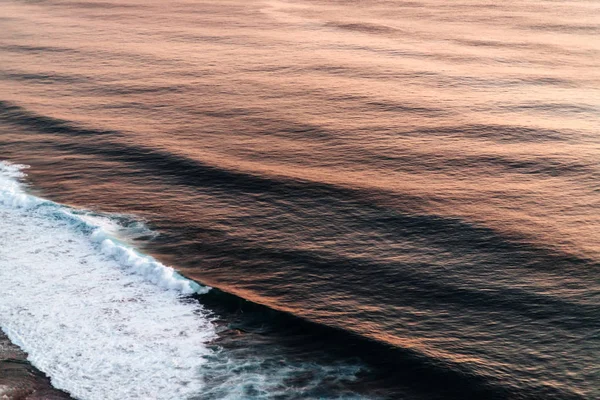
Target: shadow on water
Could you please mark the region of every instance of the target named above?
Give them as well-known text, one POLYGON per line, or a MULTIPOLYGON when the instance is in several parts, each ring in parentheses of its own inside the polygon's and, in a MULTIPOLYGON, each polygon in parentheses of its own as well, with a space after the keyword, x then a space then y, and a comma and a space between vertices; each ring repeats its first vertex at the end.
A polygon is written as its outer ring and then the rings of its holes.
POLYGON ((309 321, 285 312, 278 311, 214 288, 208 293, 194 297, 208 307, 227 322, 228 335, 222 335, 217 344, 226 348, 238 346, 240 338, 247 334, 262 337, 275 338, 276 342, 287 348, 286 354, 299 353, 299 358, 320 359, 334 358, 345 360, 356 360, 366 364, 367 370, 360 372, 357 381, 349 386, 359 393, 377 394, 383 398, 398 399, 410 393, 411 398, 446 399, 583 399, 578 395, 550 387, 539 388, 534 391, 521 392, 506 386, 499 380, 480 376, 456 364, 432 358, 408 349, 391 346, 342 330, 309 321))

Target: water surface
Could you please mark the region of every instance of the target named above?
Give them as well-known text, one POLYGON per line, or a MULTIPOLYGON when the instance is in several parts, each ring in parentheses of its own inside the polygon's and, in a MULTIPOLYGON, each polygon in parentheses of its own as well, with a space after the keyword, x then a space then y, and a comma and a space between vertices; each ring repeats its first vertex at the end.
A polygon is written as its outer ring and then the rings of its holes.
MULTIPOLYGON (((201 284, 217 288, 206 294, 196 294, 191 305, 168 286, 142 280, 131 288, 166 310, 196 309, 196 319, 181 319, 182 326, 201 326, 202 337, 189 348, 175 346, 179 358, 194 360, 189 396, 204 398, 533 398, 582 399, 599 397, 600 321, 600 179, 600 4, 596 1, 331 1, 111 1, 101 2, 5 0, 0 6, 0 159, 29 165, 26 188, 12 169, 4 188, 55 201, 58 209, 113 222, 112 238, 201 284)), ((93 283, 122 270, 104 294, 119 293, 132 271, 120 264, 109 268, 113 255, 71 222, 56 222, 36 209, 7 207, 0 222, 4 235, 0 259, 3 281, 23 268, 34 268, 26 280, 43 285, 42 275, 66 263, 76 269, 78 261, 90 251, 101 274, 93 283), (59 230, 64 236, 51 235, 58 263, 35 267, 48 258, 48 244, 38 243, 41 256, 31 259, 11 252, 59 230), (20 235, 7 234, 20 225, 20 235)), ((23 322, 15 316, 16 298, 30 311, 44 292, 19 289, 14 282, 3 289, 7 312, 0 319, 2 329, 23 322)), ((103 369, 116 361, 107 355, 90 374, 107 385, 105 393, 94 385, 80 398, 119 398, 103 369)), ((37 362, 30 348, 23 345, 34 364, 67 391, 79 386, 65 377, 77 364, 64 360, 64 370, 37 362)), ((77 300, 77 281, 67 281, 63 293, 77 300)), ((87 344, 90 360, 99 359, 94 342, 87 344)), ((60 335, 67 331, 52 319, 45 321, 60 335)), ((124 396, 145 398, 132 384, 124 396)), ((10 332, 25 335, 25 325, 10 332)))

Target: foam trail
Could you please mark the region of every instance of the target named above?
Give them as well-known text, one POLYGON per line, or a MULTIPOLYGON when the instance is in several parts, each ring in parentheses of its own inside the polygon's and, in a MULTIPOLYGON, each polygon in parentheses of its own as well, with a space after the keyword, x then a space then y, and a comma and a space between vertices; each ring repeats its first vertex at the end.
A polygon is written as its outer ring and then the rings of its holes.
POLYGON ((185 399, 202 393, 204 384, 200 370, 212 353, 207 344, 216 337, 215 328, 210 315, 198 304, 182 300, 181 294, 206 291, 204 287, 185 279, 150 257, 141 254, 111 236, 95 219, 82 217, 77 211, 26 193, 17 179, 23 176, 22 167, 0 162, 0 308, 0 326, 12 341, 28 353, 30 362, 51 377, 53 385, 80 399, 185 399))

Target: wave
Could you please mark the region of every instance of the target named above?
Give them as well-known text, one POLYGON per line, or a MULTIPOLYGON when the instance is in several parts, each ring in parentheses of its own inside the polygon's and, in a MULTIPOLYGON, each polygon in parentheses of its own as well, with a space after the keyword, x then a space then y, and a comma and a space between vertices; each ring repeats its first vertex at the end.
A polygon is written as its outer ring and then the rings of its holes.
POLYGON ((67 121, 46 116, 31 112, 23 108, 4 101, 0 101, 0 116, 4 121, 18 126, 31 127, 42 133, 63 134, 67 135, 80 136, 116 135, 120 133, 113 131, 108 131, 89 129, 74 126, 67 121))
POLYGON ((0 325, 12 342, 26 351, 32 364, 50 376, 54 386, 82 399, 137 399, 141 398, 180 399, 202 391, 203 383, 196 373, 211 351, 207 344, 217 336, 211 315, 200 304, 182 301, 181 294, 205 293, 210 289, 180 276, 172 269, 147 256, 141 254, 108 234, 110 227, 99 226, 103 218, 96 216, 77 215, 76 210, 24 193, 22 185, 16 180, 23 176, 23 166, 0 163, 0 238, 3 244, 0 254, 0 325))
MULTIPOLYGON (((4 244, 0 250, 0 326, 12 342, 28 353, 30 363, 50 377, 52 385, 79 399, 91 400, 184 399, 188 398, 221 399, 251 398, 255 399, 288 398, 291 390, 296 398, 331 398, 360 399, 366 396, 346 392, 342 397, 334 386, 344 382, 353 382, 364 367, 361 363, 340 361, 323 363, 312 360, 286 360, 281 351, 271 345, 259 352, 236 343, 231 350, 217 345, 229 336, 215 314, 190 296, 212 296, 213 290, 181 276, 171 268, 137 251, 114 236, 114 232, 128 230, 119 223, 122 218, 78 210, 28 194, 22 181, 26 166, 0 162, 0 241, 4 244), (322 392, 327 385, 333 386, 332 393, 322 392)), ((132 229, 146 232, 138 226, 132 229)))
POLYGON ((206 293, 210 288, 185 278, 176 272, 173 268, 165 266, 151 257, 142 254, 113 237, 107 230, 110 220, 100 217, 96 214, 89 212, 75 210, 59 204, 24 193, 20 184, 15 178, 23 177, 22 169, 27 167, 20 165, 8 164, 0 161, 0 204, 17 209, 22 209, 35 212, 39 216, 55 220, 67 222, 88 236, 92 243, 96 244, 100 251, 116 261, 129 272, 142 276, 148 281, 162 288, 175 290, 183 294, 206 293))

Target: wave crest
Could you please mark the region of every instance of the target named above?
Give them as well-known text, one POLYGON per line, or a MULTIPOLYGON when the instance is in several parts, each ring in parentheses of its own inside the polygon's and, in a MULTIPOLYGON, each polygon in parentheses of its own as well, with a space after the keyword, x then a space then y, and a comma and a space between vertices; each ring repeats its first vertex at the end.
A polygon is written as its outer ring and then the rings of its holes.
POLYGON ((111 235, 104 226, 97 223, 98 219, 93 217, 93 213, 70 208, 26 193, 20 180, 27 175, 22 171, 28 166, 0 161, 0 204, 12 208, 29 210, 49 219, 66 221, 75 228, 88 235, 90 239, 102 253, 114 259, 129 272, 142 276, 148 281, 164 289, 175 290, 185 295, 207 293, 211 288, 201 285, 178 274, 173 268, 166 266, 149 256, 141 254, 131 247, 111 235))

